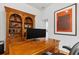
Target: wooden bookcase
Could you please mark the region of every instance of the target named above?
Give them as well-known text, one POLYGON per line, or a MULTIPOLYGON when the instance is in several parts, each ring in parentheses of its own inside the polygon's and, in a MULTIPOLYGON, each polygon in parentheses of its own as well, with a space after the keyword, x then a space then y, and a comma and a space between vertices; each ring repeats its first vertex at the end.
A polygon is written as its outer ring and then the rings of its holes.
POLYGON ((27 28, 34 28, 35 18, 35 16, 31 14, 23 12, 24 11, 20 11, 9 7, 5 7, 6 15, 6 53, 9 53, 9 45, 13 44, 17 44, 15 43, 20 42, 26 40, 24 36, 25 33, 27 33, 27 28))

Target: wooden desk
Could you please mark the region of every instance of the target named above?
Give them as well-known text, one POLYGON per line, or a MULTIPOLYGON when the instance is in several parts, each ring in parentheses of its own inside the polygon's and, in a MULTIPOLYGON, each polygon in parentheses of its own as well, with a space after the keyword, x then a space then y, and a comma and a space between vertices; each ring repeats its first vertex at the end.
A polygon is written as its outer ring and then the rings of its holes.
POLYGON ((16 44, 11 45, 13 44, 11 44, 9 47, 9 54, 12 55, 35 55, 42 54, 43 53, 51 50, 51 47, 54 47, 54 43, 52 39, 51 41, 50 39, 46 41, 45 39, 41 39, 37 41, 27 41, 29 42, 25 41, 20 43, 20 42, 16 44))

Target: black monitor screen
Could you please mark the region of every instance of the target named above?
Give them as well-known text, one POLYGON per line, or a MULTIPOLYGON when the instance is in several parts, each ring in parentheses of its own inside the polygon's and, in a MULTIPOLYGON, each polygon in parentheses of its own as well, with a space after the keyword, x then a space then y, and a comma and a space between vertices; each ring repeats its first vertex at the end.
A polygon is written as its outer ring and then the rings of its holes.
POLYGON ((38 38, 46 37, 46 29, 34 29, 28 28, 27 31, 27 39, 38 38))

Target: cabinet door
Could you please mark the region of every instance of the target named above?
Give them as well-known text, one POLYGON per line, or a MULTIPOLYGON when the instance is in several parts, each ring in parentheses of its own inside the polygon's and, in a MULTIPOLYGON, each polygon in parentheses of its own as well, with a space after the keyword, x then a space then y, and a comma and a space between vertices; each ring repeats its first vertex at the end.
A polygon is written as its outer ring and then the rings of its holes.
POLYGON ((35 20, 34 18, 36 17, 34 15, 26 14, 25 12, 23 22, 23 35, 25 40, 27 37, 27 28, 34 28, 35 24, 34 26, 35 20))
POLYGON ((9 21, 8 28, 9 33, 8 34, 9 38, 13 40, 14 41, 20 41, 22 37, 22 19, 20 15, 21 14, 18 14, 14 12, 10 12, 10 14, 8 20, 9 21))

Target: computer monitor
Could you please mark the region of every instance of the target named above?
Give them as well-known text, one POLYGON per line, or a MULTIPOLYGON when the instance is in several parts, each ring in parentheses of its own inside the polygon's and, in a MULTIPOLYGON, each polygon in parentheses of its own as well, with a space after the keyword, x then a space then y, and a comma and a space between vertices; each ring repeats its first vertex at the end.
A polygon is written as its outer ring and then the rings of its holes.
POLYGON ((38 38, 45 38, 46 36, 46 29, 36 29, 28 28, 27 31, 27 39, 32 39, 35 38, 33 39, 38 38))

